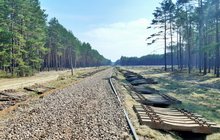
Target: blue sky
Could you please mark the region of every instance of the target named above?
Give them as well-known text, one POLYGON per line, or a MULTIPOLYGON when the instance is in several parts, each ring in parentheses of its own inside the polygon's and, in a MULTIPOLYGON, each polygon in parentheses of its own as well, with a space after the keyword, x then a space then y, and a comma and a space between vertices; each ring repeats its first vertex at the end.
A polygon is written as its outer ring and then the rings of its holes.
POLYGON ((140 56, 152 53, 161 53, 163 49, 160 49, 162 44, 160 43, 153 46, 147 46, 146 43, 145 38, 153 32, 145 29, 150 23, 153 17, 152 13, 161 0, 67 0, 63 1, 59 0, 40 0, 42 8, 45 9, 49 19, 55 16, 63 26, 72 31, 77 38, 82 41, 89 42, 93 48, 98 50, 105 57, 114 61, 118 59, 122 56, 140 56))

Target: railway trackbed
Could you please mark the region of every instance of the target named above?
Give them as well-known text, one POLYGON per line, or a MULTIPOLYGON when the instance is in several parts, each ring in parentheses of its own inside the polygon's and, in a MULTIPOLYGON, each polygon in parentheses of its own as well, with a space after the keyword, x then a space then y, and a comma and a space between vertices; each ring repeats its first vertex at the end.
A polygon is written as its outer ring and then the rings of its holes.
POLYGON ((135 101, 141 103, 138 105, 133 105, 133 109, 136 114, 139 121, 140 125, 146 125, 153 129, 161 130, 168 132, 176 132, 184 137, 183 134, 188 135, 191 139, 194 135, 203 139, 209 134, 220 132, 220 127, 217 123, 212 122, 200 115, 181 108, 175 108, 170 105, 181 104, 182 102, 178 100, 173 97, 166 94, 163 94, 156 90, 157 89, 148 88, 148 85, 153 84, 157 84, 157 82, 152 79, 146 79, 140 75, 133 72, 123 70, 119 71, 123 74, 127 81, 123 86, 125 87, 130 95, 135 101))
POLYGON ((81 140, 108 139, 124 139, 128 137, 129 129, 121 107, 112 92, 112 90, 109 84, 108 80, 113 69, 109 68, 83 79, 76 83, 61 89, 57 90, 50 94, 32 102, 25 102, 18 106, 17 109, 10 113, 11 116, 7 119, 3 118, 0 121, 0 139, 8 140, 13 139, 24 139, 29 140, 38 139, 42 139, 46 140, 51 139, 77 139, 81 140))
POLYGON ((187 131, 195 133, 208 134, 215 133, 213 132, 218 132, 220 129, 220 127, 216 125, 218 124, 209 121, 202 117, 202 116, 195 113, 192 113, 183 109, 171 108, 163 108, 150 106, 144 105, 137 105, 133 107, 135 111, 137 114, 139 121, 141 125, 147 125, 153 129, 157 129, 169 131, 187 131))

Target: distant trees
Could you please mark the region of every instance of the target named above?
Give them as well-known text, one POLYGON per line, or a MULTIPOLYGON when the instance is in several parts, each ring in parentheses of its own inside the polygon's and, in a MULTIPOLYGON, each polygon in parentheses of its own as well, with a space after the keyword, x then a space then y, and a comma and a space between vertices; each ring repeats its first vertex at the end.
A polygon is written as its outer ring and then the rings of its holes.
MULTIPOLYGON (((154 55, 148 55, 140 57, 141 58, 135 57, 125 57, 123 56, 114 64, 119 65, 125 66, 128 65, 163 65, 164 63, 164 59, 165 59, 164 55, 156 54, 152 54, 154 55)), ((168 59, 171 59, 171 53, 168 53, 166 54, 168 59)), ((175 64, 177 64, 177 60, 176 59, 172 62, 175 64)), ((167 65, 171 65, 171 62, 168 62, 167 65)))
POLYGON ((86 43, 82 43, 74 36, 72 32, 67 30, 60 24, 56 18, 52 18, 47 25, 47 24, 45 11, 41 9, 40 4, 38 0, 0 0, 0 70, 6 71, 12 75, 24 76, 33 74, 36 71, 44 70, 45 68, 48 70, 53 69, 70 68, 78 66, 96 66, 110 64, 110 61, 106 59, 102 56, 96 51, 91 49, 91 46, 87 43, 86 47, 85 45, 86 43), (84 52, 84 50, 88 51, 88 54, 84 52), (85 64, 84 61, 88 61, 85 64))
POLYGON ((77 58, 76 53, 75 53, 77 48, 80 44, 81 43, 74 36, 71 32, 66 30, 58 21, 56 18, 52 18, 49 22, 49 25, 47 29, 47 38, 45 48, 47 49, 47 53, 44 59, 44 65, 43 67, 47 68, 49 70, 50 68, 54 68, 57 70, 63 68, 71 68, 76 65, 74 63, 74 62, 77 58), (77 44, 78 42, 79 42, 79 44, 77 44))
POLYGON ((55 68, 56 70, 65 68, 82 67, 96 66, 107 65, 111 64, 111 61, 106 59, 101 55, 100 55, 98 51, 97 51, 91 48, 93 47, 88 43, 83 43, 74 36, 72 32, 67 30, 67 29, 60 24, 56 18, 52 18, 49 22, 49 26, 47 28, 47 36, 45 48, 47 52, 44 58, 44 62, 42 68, 53 69, 55 68))
POLYGON ((151 42, 147 44, 150 45, 154 43, 163 36, 165 47, 165 51, 164 55, 165 59, 165 69, 166 71, 167 60, 166 58, 167 48, 171 54, 171 65, 173 70, 173 58, 172 54, 178 59, 177 63, 179 70, 186 66, 188 69, 188 73, 190 73, 192 68, 198 68, 199 72, 205 75, 212 70, 217 77, 219 77, 219 67, 220 63, 219 52, 219 15, 220 11, 219 6, 219 0, 177 0, 175 5, 171 0, 163 0, 159 8, 158 6, 153 14, 154 16, 151 27, 147 28, 165 28, 159 32, 161 34, 155 33, 146 39, 151 42), (168 38, 166 37, 170 37, 169 46, 167 44, 168 38), (173 38, 177 39, 174 43, 173 38), (176 35, 173 33, 176 32, 176 35))

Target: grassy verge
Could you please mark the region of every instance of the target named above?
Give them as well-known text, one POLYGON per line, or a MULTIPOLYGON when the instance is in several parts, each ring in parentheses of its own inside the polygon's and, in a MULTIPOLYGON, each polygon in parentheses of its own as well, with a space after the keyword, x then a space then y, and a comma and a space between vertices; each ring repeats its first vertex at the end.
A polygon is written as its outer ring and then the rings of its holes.
MULTIPOLYGON (((215 122, 220 125, 220 78, 215 78, 213 75, 209 74, 205 76, 201 75, 194 71, 192 74, 187 74, 187 71, 179 72, 164 72, 161 68, 155 67, 128 67, 124 68, 126 69, 139 73, 145 77, 150 77, 155 79, 160 83, 154 86, 154 87, 160 91, 162 93, 168 94, 176 98, 181 101, 182 101, 182 104, 178 105, 173 106, 175 107, 180 107, 199 114, 203 116, 209 120, 215 122)), ((216 138, 220 139, 220 133, 206 137, 209 139, 216 139, 216 138)))
POLYGON ((154 130, 145 125, 140 125, 136 114, 133 109, 133 106, 136 105, 141 104, 137 102, 130 96, 129 91, 122 85, 127 83, 125 79, 122 75, 123 74, 117 73, 115 77, 117 80, 117 81, 113 83, 116 85, 116 89, 118 92, 120 97, 122 98, 123 104, 127 111, 130 119, 131 119, 132 123, 136 130, 136 132, 138 135, 140 139, 157 140, 171 140, 178 139, 177 137, 169 134, 168 133, 156 130, 154 130))

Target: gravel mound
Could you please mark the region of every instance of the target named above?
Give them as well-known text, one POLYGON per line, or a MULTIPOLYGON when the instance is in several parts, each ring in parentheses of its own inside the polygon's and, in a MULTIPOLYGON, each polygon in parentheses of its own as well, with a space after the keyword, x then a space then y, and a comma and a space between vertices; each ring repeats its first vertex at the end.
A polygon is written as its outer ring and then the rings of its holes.
POLYGON ((128 129, 126 121, 121 108, 117 101, 116 97, 112 93, 110 86, 107 79, 110 75, 113 69, 108 69, 85 79, 77 84, 71 86, 62 90, 58 91, 30 104, 29 107, 19 107, 14 113, 14 117, 5 121, 2 135, 3 134, 1 139, 23 139, 27 140, 48 139, 66 139, 64 140, 73 139, 90 139, 94 140, 99 139, 123 139, 124 135, 122 134, 128 133, 128 129))

